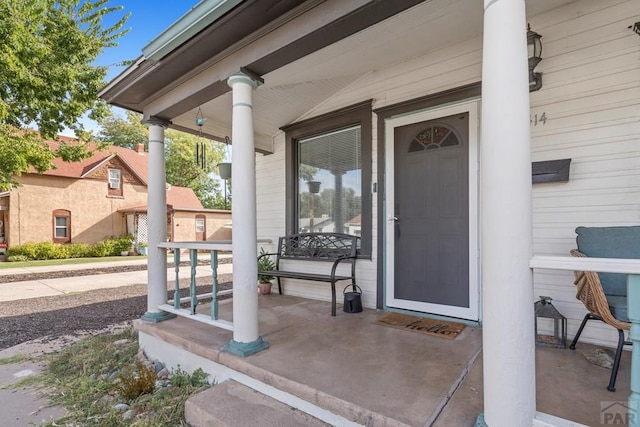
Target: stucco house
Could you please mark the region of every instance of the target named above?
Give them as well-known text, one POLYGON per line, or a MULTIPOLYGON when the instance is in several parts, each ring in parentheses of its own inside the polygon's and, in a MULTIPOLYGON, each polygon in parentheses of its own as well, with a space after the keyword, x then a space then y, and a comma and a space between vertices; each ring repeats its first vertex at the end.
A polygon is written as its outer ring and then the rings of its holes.
MULTIPOLYGON (((80 162, 65 162, 59 159, 53 161, 56 167, 41 174, 35 172, 25 173, 17 179, 21 186, 1 195, 2 223, 0 234, 7 246, 33 242, 50 241, 56 243, 93 243, 110 236, 118 236, 128 232, 134 234, 135 243, 146 242, 148 234, 147 217, 148 154, 141 143, 136 150, 113 146, 105 150, 96 150, 93 156, 80 162)), ((167 208, 166 212, 170 238, 184 240, 231 239, 231 230, 226 225, 231 221, 230 212, 203 208, 201 203, 190 188, 166 185, 167 208)), ((50 142, 53 148, 58 143, 50 142)))
MULTIPOLYGON (((570 263, 562 261, 575 246, 575 228, 580 225, 630 225, 640 223, 639 79, 640 12, 634 0, 405 0, 383 1, 361 0, 203 0, 146 46, 141 57, 103 89, 100 96, 111 104, 142 113, 150 131, 150 215, 164 215, 162 136, 166 127, 198 132, 194 119, 200 110, 207 119, 201 132, 220 141, 231 135, 233 159, 234 228, 243 231, 234 235, 233 346, 243 356, 264 348, 258 327, 255 256, 257 239, 271 239, 309 227, 309 176, 332 194, 331 217, 339 233, 351 218, 359 217, 360 251, 356 271, 365 307, 453 318, 482 326, 485 412, 478 425, 503 426, 541 425, 535 412, 535 372, 533 326, 533 295, 550 295, 558 309, 569 319, 569 335, 574 335, 586 310, 576 298, 570 263), (560 160, 567 177, 532 177, 532 163, 546 165, 560 160), (541 254, 560 259, 564 269, 554 270, 544 263, 530 264, 541 254), (514 325, 515 333, 504 334, 504 325, 514 325)), ((159 221, 150 250, 149 303, 146 319, 163 320, 163 249, 157 246, 166 234, 159 221)), ((327 300, 326 287, 290 280, 285 282, 285 294, 327 300)), ((594 325, 584 339, 612 346, 617 334, 605 325, 594 325)))

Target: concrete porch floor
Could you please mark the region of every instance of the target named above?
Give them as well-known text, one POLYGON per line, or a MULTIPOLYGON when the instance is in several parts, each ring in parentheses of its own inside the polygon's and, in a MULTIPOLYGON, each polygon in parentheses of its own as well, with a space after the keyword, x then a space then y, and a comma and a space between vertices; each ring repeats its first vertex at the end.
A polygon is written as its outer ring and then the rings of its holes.
MULTIPOLYGON (((330 303, 274 294, 259 297, 260 332, 271 348, 243 359, 221 351, 231 339, 233 333, 184 318, 177 318, 155 324, 138 321, 136 327, 143 335, 224 366, 258 381, 298 397, 362 425, 373 426, 473 426, 477 416, 483 409, 481 328, 467 326, 457 338, 450 340, 373 324, 384 312, 366 309, 362 313, 348 314, 338 309, 337 317, 330 317, 330 303)), ((538 348, 536 352, 537 394, 537 410, 552 415, 590 426, 601 426, 601 404, 618 401, 625 404, 630 393, 630 352, 624 353, 614 394, 606 390, 611 370, 591 365, 582 353, 594 351, 595 346, 580 343, 575 351, 558 349, 538 348)), ((231 300, 220 304, 221 319, 231 320, 231 300)), ((170 348, 160 349, 156 347, 150 356, 163 360, 169 357, 170 348)), ((200 306, 203 313, 208 312, 208 306, 200 306)))

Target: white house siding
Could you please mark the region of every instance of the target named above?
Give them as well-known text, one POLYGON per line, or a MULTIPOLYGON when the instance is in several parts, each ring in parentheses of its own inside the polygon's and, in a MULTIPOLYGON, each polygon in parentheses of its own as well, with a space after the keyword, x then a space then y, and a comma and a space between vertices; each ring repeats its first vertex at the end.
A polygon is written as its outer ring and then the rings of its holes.
MULTIPOLYGON (((570 249, 575 248, 575 226, 638 225, 640 221, 640 111, 638 104, 640 97, 640 56, 638 52, 639 37, 628 28, 639 18, 637 1, 600 1, 593 0, 574 3, 530 19, 531 26, 543 36, 543 59, 537 69, 543 73, 543 89, 531 94, 531 112, 533 117, 546 113, 547 123, 532 126, 533 161, 572 158, 569 183, 536 184, 533 188, 534 253, 539 254, 567 255, 570 249)), ((586 310, 576 298, 572 274, 566 272, 535 271, 536 295, 551 295, 555 305, 568 319, 570 336, 575 333, 586 310)), ((580 340, 614 345, 617 341, 617 331, 599 322, 590 322, 580 340)))
MULTIPOLYGON (((640 111, 637 103, 640 98, 640 56, 638 52, 639 37, 627 27, 638 19, 637 3, 633 0, 604 1, 587 0, 574 3, 528 19, 533 29, 543 36, 543 59, 536 70, 543 73, 543 89, 531 94, 531 117, 546 115, 546 123, 532 123, 533 161, 572 158, 569 183, 535 184, 533 194, 534 253, 565 255, 575 246, 574 228, 579 225, 615 225, 640 223, 640 111)), ((372 98, 374 109, 479 81, 481 77, 481 34, 467 40, 387 68, 372 71, 300 118, 309 118, 372 98)), ((275 154, 258 158, 258 221, 259 237, 275 238, 284 233, 285 205, 284 134, 279 133, 275 138, 275 154)), ((580 302, 576 300, 572 274, 559 272, 535 271, 535 295, 550 295, 558 309, 569 319, 569 335, 574 334, 585 312, 580 302)), ((375 194, 372 198, 373 247, 372 260, 358 260, 358 282, 365 292, 363 300, 366 306, 375 307, 377 251, 377 198, 375 194)), ((581 340, 613 344, 618 336, 611 328, 594 322, 585 331, 581 340)), ((325 285, 306 284, 287 286, 287 292, 311 298, 329 299, 325 285)), ((377 182, 377 117, 373 114, 373 183, 377 182)))

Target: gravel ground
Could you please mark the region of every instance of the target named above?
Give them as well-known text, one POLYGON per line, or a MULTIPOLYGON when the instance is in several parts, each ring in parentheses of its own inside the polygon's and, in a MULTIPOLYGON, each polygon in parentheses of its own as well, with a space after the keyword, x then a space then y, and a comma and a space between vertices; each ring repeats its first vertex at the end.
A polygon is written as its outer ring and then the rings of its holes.
MULTIPOLYGON (((146 310, 146 283, 116 288, 95 290, 80 293, 4 302, 0 302, 0 351, 27 341, 44 338, 51 339, 63 336, 98 331, 111 326, 139 318, 146 310)), ((95 274, 123 271, 132 271, 130 266, 104 268, 97 270, 78 270, 65 272, 39 273, 37 280, 56 277, 68 277, 80 272, 95 274)), ((211 277, 203 277, 197 279, 198 293, 210 292, 211 277)), ((219 275, 220 289, 230 288, 232 275, 219 275)), ((6 276, 0 279, 4 282, 8 282, 5 277, 23 276, 20 280, 35 280, 34 274, 6 276)), ((189 279, 183 279, 180 286, 183 296, 188 293, 189 279)), ((171 298, 173 291, 168 291, 171 298)), ((89 275, 86 280, 92 280, 89 275)))

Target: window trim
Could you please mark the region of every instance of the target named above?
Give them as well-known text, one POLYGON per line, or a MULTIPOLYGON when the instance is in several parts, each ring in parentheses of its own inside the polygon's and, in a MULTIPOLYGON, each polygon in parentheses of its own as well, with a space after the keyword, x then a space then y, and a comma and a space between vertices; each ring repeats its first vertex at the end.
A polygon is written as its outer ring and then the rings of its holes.
POLYGON ((122 179, 122 173, 120 169, 114 168, 108 168, 108 178, 109 188, 115 190, 115 189, 119 189, 121 187, 122 179), (112 186, 112 172, 116 172, 118 173, 117 182, 117 186, 112 186))
POLYGON ((57 209, 52 212, 52 241, 55 243, 71 243, 71 211, 64 209, 57 209), (56 219, 60 217, 63 217, 67 219, 67 223, 66 227, 67 233, 67 237, 56 237, 56 232, 57 228, 56 219))
POLYGON ((123 172, 121 168, 113 167, 107 167, 107 182, 108 196, 112 197, 117 196, 123 196, 123 172), (112 171, 118 171, 118 181, 117 179, 118 187, 112 187, 112 179, 111 175, 112 171))
POLYGON ((195 216, 195 232, 198 233, 206 233, 206 217, 207 216, 198 214, 198 215, 195 216), (202 223, 202 231, 198 231, 198 224, 200 220, 202 223))
POLYGON ((285 151, 286 196, 285 207, 285 225, 287 234, 297 233, 295 226, 298 215, 296 202, 299 189, 299 184, 296 174, 298 140, 358 125, 361 129, 361 153, 362 157, 361 200, 362 204, 361 247, 359 251, 359 256, 370 259, 372 254, 372 196, 371 192, 372 172, 372 100, 367 100, 332 112, 285 126, 281 128, 285 133, 286 146, 285 151))

